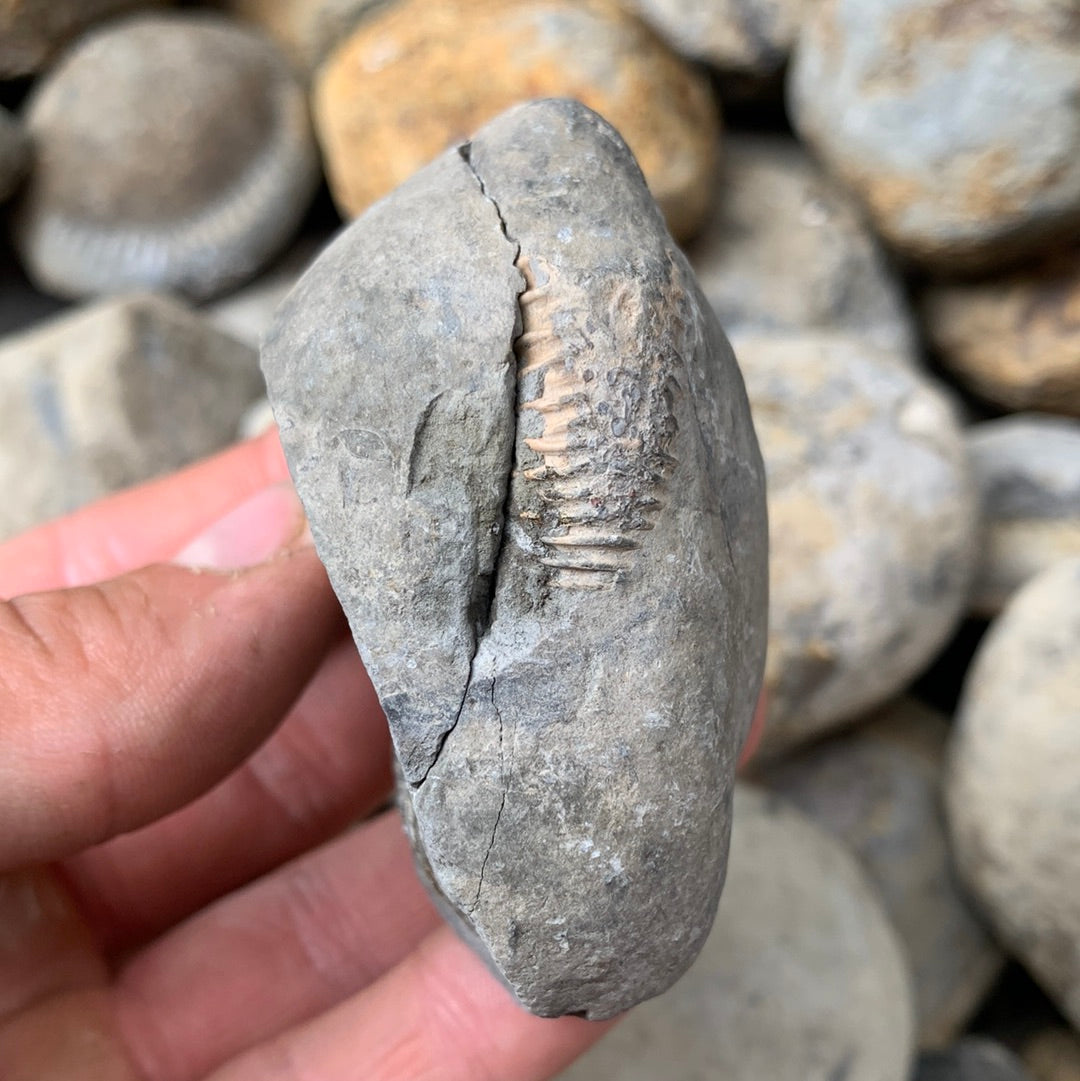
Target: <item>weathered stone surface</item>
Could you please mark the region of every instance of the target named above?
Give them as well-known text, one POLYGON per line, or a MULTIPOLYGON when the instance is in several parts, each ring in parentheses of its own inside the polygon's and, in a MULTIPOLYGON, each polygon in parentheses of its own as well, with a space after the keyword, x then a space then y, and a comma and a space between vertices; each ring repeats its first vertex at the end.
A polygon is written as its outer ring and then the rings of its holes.
POLYGON ((155 6, 155 0, 5 0, 0 9, 0 80, 34 74, 43 68, 60 47, 92 24, 108 17, 134 8, 155 6))
POLYGON ((1019 414, 971 426, 966 435, 970 460, 980 493, 983 519, 981 552, 972 595, 972 606, 981 614, 994 615, 1023 583, 1061 559, 1080 556, 1080 421, 1037 414, 1019 414))
POLYGON ((742 75, 767 76, 776 72, 785 62, 795 39, 805 0, 712 0, 704 4, 699 0, 627 0, 627 4, 651 25, 681 54, 707 63, 723 71, 742 75))
POLYGON ((1080 1035, 1073 1031, 1063 1028, 1044 1029, 1026 1041, 1022 1049, 1022 1057, 1034 1081, 1080 1081, 1080 1035))
POLYGON ((448 147, 509 106, 529 99, 556 96, 578 99, 605 117, 627 140, 673 233, 681 239, 692 235, 705 219, 714 172, 719 124, 718 109, 706 78, 667 48, 647 27, 611 0, 446 0, 434 6, 426 0, 400 0, 375 10, 330 57, 315 78, 313 110, 332 193, 344 215, 356 215, 448 147))
POLYGON ((36 87, 26 108, 26 123, 35 142, 35 165, 18 207, 15 238, 29 273, 43 289, 73 298, 146 287, 179 292, 204 299, 231 287, 255 273, 293 234, 318 183, 317 158, 303 93, 282 57, 263 36, 215 15, 189 12, 135 17, 111 24, 84 37, 36 87))
POLYGON ((1010 410, 1035 409, 1080 416, 1080 245, 1023 270, 1000 278, 972 282, 936 283, 925 291, 922 308, 927 335, 952 373, 965 385, 983 397, 1010 410))
POLYGON ((782 801, 742 784, 736 790, 728 879, 714 928, 698 961, 669 993, 638 1008, 562 1076, 560 1081, 713 1081, 907 1081, 913 1042, 913 1010, 909 978, 899 944, 875 894, 849 852, 782 801))
POLYGON ((401 800, 422 875, 447 915, 533 1012, 606 1017, 667 988, 690 964, 708 933, 723 878, 734 762, 752 715, 764 645, 765 526, 762 470, 738 368, 623 141, 602 119, 575 102, 548 100, 511 110, 376 204, 316 261, 280 310, 262 358, 283 443, 316 540, 390 722, 402 773, 401 800))
POLYGON ((732 135, 726 139, 712 213, 704 230, 687 252, 705 294, 728 334, 745 330, 838 331, 860 336, 914 364, 917 356, 917 337, 902 289, 851 197, 822 173, 796 141, 776 136, 732 135))
POLYGON ((1076 814, 1080 788, 1080 558, 1057 563, 1015 594, 981 643, 966 682, 950 750, 950 767, 946 788, 949 821, 959 865, 971 889, 992 920, 1003 943, 1017 955, 1073 1024, 1080 1027, 1080 819, 1076 814))
POLYGON ((790 801, 823 828, 843 842, 857 855, 879 893, 904 946, 913 972, 920 1046, 941 1047, 956 1037, 982 1001, 1003 965, 1004 956, 956 883, 941 802, 942 763, 948 728, 946 718, 910 699, 901 699, 857 730, 813 746, 763 769, 757 778, 790 801))
POLYGON ((928 663, 951 632, 964 605, 976 553, 976 503, 962 435, 947 399, 931 382, 866 342, 835 335, 739 335, 734 338, 767 468, 770 529, 770 625, 766 683, 771 699, 760 753, 772 755, 855 717, 893 697, 928 663))
POLYGON ((995 1041, 979 1037, 969 1037, 946 1049, 922 1054, 913 1081, 1032 1081, 1031 1077, 1020 1060, 1009 1050, 995 1041))
POLYGON ((102 301, 0 341, 0 491, 0 537, 5 537, 126 486, 175 469, 230 443, 245 407, 259 395, 262 384, 255 351, 213 330, 197 314, 166 298, 145 295, 102 301))
POLYGON ((0 202, 7 199, 22 178, 28 160, 29 142, 20 124, 7 110, 0 107, 0 202))
POLYGON ((988 267, 1041 248, 1045 241, 1080 223, 1080 30, 1074 5, 1064 0, 1029 0, 1023 3, 981 0, 818 0, 808 6, 789 78, 789 103, 797 129, 829 168, 863 199, 883 237, 910 257, 944 269, 988 267))

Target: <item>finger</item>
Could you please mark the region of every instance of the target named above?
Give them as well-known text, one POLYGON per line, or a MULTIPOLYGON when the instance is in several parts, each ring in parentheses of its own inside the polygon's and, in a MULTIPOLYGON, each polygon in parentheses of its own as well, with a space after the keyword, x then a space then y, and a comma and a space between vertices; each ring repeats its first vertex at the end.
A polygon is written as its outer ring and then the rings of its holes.
POLYGON ((416 876, 398 815, 387 813, 204 911, 135 956, 118 974, 116 985, 117 1022, 140 1072, 149 1081, 194 1081, 231 1056, 342 1001, 402 960, 439 921, 416 876))
POLYGON ((153 566, 93 587, 34 595, 0 605, 0 719, 0 868, 59 858, 160 817, 203 792, 234 768, 270 733, 308 681, 341 628, 341 614, 313 549, 305 547, 238 574, 200 573, 174 566, 153 566))
POLYGON ((738 765, 740 771, 752 761, 760 745, 764 730, 767 713, 767 700, 766 693, 763 688, 759 696, 750 728, 739 755, 738 765))
POLYGON ((237 446, 175 474, 114 495, 0 544, 0 598, 98 582, 151 563, 168 559, 211 522, 268 485, 289 479, 275 429, 260 437, 237 446))
POLYGON ((542 1019, 528 1014, 494 978, 479 959, 446 927, 433 932, 412 954, 373 985, 332 1010, 244 1054, 210 1075, 207 1081, 298 1081, 313 1077, 325 1081, 351 1081, 362 1074, 366 1081, 474 1081, 478 1078, 498 1078, 502 1081, 544 1081, 573 1060, 605 1032, 612 1022, 590 1022, 578 1018, 542 1019))
POLYGON ((70 888, 103 947, 109 952, 130 950, 212 901, 335 835, 351 821, 371 813, 384 802, 392 786, 390 741, 383 713, 350 637, 338 642, 281 727, 263 747, 213 790, 162 820, 75 856, 65 864, 70 888))

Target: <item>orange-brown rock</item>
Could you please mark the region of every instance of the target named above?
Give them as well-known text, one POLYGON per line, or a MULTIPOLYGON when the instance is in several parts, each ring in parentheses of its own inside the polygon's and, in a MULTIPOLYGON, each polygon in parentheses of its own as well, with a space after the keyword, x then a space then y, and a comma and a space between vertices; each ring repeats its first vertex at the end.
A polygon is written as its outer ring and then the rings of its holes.
POLYGON ((314 113, 332 193, 343 214, 355 216, 445 149, 515 102, 537 98, 570 97, 589 105, 620 131, 634 153, 673 233, 682 240, 697 231, 707 211, 718 144, 719 112, 705 76, 677 56, 640 21, 609 0, 451 0, 435 5, 425 0, 404 0, 374 10, 329 57, 316 75, 313 91, 314 113))

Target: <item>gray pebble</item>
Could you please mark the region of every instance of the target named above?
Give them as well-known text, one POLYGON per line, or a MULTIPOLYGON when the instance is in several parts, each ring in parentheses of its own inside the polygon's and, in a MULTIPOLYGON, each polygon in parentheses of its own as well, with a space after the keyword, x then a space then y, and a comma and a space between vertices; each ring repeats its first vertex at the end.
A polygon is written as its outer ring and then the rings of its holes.
POLYGON ((111 299, 79 309, 0 342, 0 491, 0 537, 6 537, 121 488, 180 467, 230 443, 245 407, 259 395, 262 383, 254 350, 211 329, 197 314, 170 299, 148 295, 111 299))
POLYGON ((1022 1057, 1034 1081, 1080 1081, 1080 1034, 1073 1030, 1062 1027, 1043 1028, 1025 1041, 1021 1051, 1022 1057))
POLYGON ((982 548, 972 598, 972 607, 981 614, 992 615, 999 611, 1014 591, 1035 575, 1063 558, 1080 557, 1080 420, 1036 414, 1019 414, 975 425, 966 432, 969 454, 980 493, 983 519, 982 548))
POLYGON ((848 336, 808 335, 737 335, 733 340, 746 380, 767 471, 770 530, 770 625, 766 683, 770 698, 761 754, 773 755, 859 716, 899 693, 933 657, 952 631, 965 605, 976 552, 976 502, 962 434, 948 399, 932 383, 889 354, 848 336))
POLYGON ((179 292, 201 300, 234 286, 259 270, 293 234, 318 183, 318 163, 304 94, 276 49, 258 34, 215 15, 189 12, 172 15, 139 16, 113 23, 84 37, 36 86, 26 108, 26 123, 36 145, 35 166, 16 211, 15 240, 28 271, 43 290, 74 298, 144 288, 179 292))
POLYGON ((919 1060, 914 1081, 1033 1081, 1022 1063, 1011 1051, 992 1040, 979 1037, 969 1037, 944 1050, 926 1053, 919 1060))
POLYGON ((853 850, 878 889, 911 963, 918 1011, 920 1047, 939 1047, 956 1038, 990 989, 1005 959, 955 880, 941 799, 942 765, 948 726, 946 719, 911 699, 902 699, 852 732, 817 744, 762 770, 757 777, 853 850))
POLYGON ((726 138, 712 216, 704 232, 687 251, 705 295, 728 333, 747 330, 838 331, 860 336, 914 364, 918 354, 915 327, 900 284, 850 196, 824 175, 795 141, 775 136, 730 135, 726 138))
POLYGON ((318 259, 283 305, 262 357, 283 444, 316 541, 390 723, 401 769, 400 798, 422 876, 445 913, 530 1011, 606 1018, 667 988, 690 964, 708 933, 723 879, 735 758, 752 716, 764 653, 766 546, 762 467, 737 366, 623 141, 600 117, 573 101, 544 101, 512 109, 439 158, 362 216, 318 259))
POLYGON ((1075 5, 1065 0, 815 0, 803 22, 788 84, 789 103, 797 130, 828 167, 863 199, 880 233, 901 252, 928 265, 948 270, 990 267, 1039 249, 1080 223, 1080 40, 1075 5))
POLYGON ((947 807, 957 860, 971 891, 992 920, 1002 942, 1020 958, 1074 1026, 1080 1025, 1080 819, 1075 811, 1080 805, 1080 558, 1061 561, 1031 581, 1012 597, 981 643, 966 679, 950 749, 950 767, 946 785, 947 807))
POLYGON ((728 879, 714 928, 698 961, 669 993, 636 1009, 561 1077, 560 1081, 880 1081, 908 1081, 915 1032, 910 981, 901 948, 872 888, 850 854, 837 842, 776 797, 741 784, 736 789, 728 879))

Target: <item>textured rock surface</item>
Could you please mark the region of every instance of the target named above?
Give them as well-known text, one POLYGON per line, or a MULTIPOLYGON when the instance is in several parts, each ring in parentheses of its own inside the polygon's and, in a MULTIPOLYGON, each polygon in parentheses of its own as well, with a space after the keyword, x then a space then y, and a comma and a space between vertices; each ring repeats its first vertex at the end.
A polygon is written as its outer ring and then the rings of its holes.
POLYGON ((435 6, 425 0, 398 0, 367 17, 319 71, 314 88, 314 114, 331 188, 339 207, 350 217, 360 212, 438 154, 511 104, 552 95, 580 100, 604 116, 628 141, 673 232, 682 239, 695 233, 705 218, 714 171, 719 126, 717 107, 706 79, 612 0, 448 0, 435 6))
POLYGON ((1011 1051, 991 1039, 973 1037, 962 1040, 948 1049, 927 1053, 920 1057, 913 1081, 1033 1081, 1023 1064, 1011 1051))
POLYGON ((102 301, 0 342, 0 491, 0 537, 5 537, 123 487, 182 466, 231 442, 244 408, 259 394, 262 383, 254 350, 215 331, 189 309, 162 297, 140 296, 102 301))
POLYGON ((670 993, 637 1009, 561 1077, 561 1081, 712 1081, 907 1081, 913 1038, 913 1016, 909 979, 900 947, 873 890, 848 852, 781 800, 740 784, 736 791, 729 873, 715 926, 698 962, 670 993))
POLYGON ((818 744, 765 769, 758 778, 847 845, 857 855, 880 894, 907 953, 913 972, 921 1047, 940 1047, 955 1038, 988 992, 1003 964, 1003 955, 959 889, 954 874, 941 801, 942 760, 949 727, 945 718, 910 699, 902 699, 854 732, 818 744))
POLYGON ((761 753, 771 755, 859 715, 896 694, 928 663, 949 635, 963 607, 975 559, 976 507, 963 438, 946 398, 931 384, 890 355, 849 337, 809 335, 737 335, 735 339, 767 468, 770 529, 770 628, 766 683, 771 697, 761 753))
POLYGON ((687 252, 702 289, 727 332, 760 329, 844 331, 862 337, 915 361, 917 336, 901 287, 850 196, 827 178, 795 141, 773 136, 732 135, 726 139, 710 222, 687 252))
POLYGON ((934 267, 961 268, 988 266, 1034 250, 1080 221, 1080 30, 1074 5, 1063 0, 1029 0, 1023 3, 971 0, 819 0, 808 6, 789 80, 789 101, 796 127, 826 164, 864 200, 880 232, 901 251, 934 267))
POLYGON ((450 150, 369 211, 321 256, 285 302, 264 347, 264 364, 282 439, 320 551, 391 725, 402 773, 401 798, 422 875, 451 919, 534 1013, 608 1016, 668 987, 689 965, 708 932, 724 873, 733 765, 753 711, 764 645, 765 529, 762 471, 737 366, 623 143, 601 119, 576 103, 555 101, 510 110, 462 147, 450 150))
POLYGON ((282 57, 261 35, 214 15, 189 13, 137 17, 113 23, 83 38, 34 89, 26 110, 27 125, 35 142, 35 166, 18 209, 15 238, 30 275, 47 291, 78 297, 144 287, 182 292, 197 299, 211 296, 251 276, 291 237, 318 183, 317 162, 304 96, 282 57))
POLYGON ((7 110, 0 107, 0 202, 8 198, 22 177, 28 158, 29 142, 20 124, 7 110))
POLYGON ((972 607, 989 616, 999 611, 1014 591, 1035 575, 1063 558, 1080 557, 1080 421, 1037 414, 1021 414, 973 425, 966 433, 969 454, 981 499, 983 519, 981 552, 972 597, 972 607))
POLYGON ((1080 1081, 1080 1035, 1073 1031, 1062 1028, 1044 1029, 1025 1042, 1022 1052, 1023 1059, 1034 1081, 1080 1081))
POLYGON ((1024 270, 1002 278, 966 283, 938 283, 928 288, 923 298, 924 323, 929 338, 952 373, 967 387, 989 400, 1010 410, 1037 409, 1080 416, 1080 245, 1024 270))
POLYGON ((967 882, 995 924, 1000 938, 1025 964, 1075 1026, 1080 1026, 1080 820, 1074 810, 1080 803, 1080 569, 1080 559, 1062 561, 1027 584, 1013 597, 982 642, 966 681, 950 751, 947 804, 956 855, 967 882))
POLYGON ((33 74, 39 71, 61 46, 95 22, 133 8, 154 6, 154 0, 5 0, 0 9, 0 80, 33 74))
POLYGON ((755 76, 770 76, 783 65, 794 42, 805 0, 712 0, 704 4, 699 0, 627 0, 627 5, 636 11, 682 54, 710 64, 723 71, 755 76))

